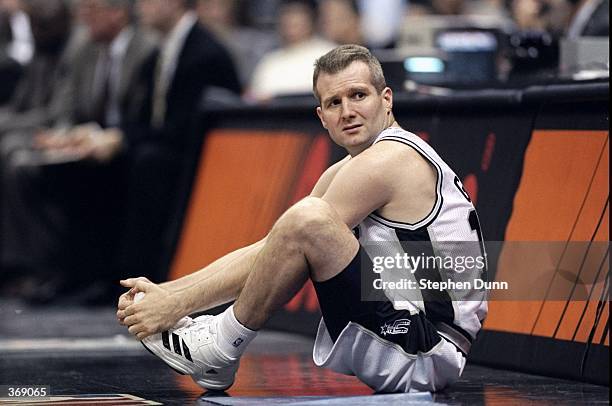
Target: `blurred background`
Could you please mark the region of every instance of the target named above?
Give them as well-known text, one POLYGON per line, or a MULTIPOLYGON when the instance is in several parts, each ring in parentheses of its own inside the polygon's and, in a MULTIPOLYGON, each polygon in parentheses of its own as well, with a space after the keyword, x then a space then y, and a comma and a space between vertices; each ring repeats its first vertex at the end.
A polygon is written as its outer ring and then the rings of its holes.
POLYGON ((389 84, 400 100, 452 95, 467 91, 525 89, 533 85, 574 84, 607 81, 609 70, 609 0, 203 0, 0 0, 0 113, 2 245, 1 295, 42 303, 64 300, 86 303, 110 302, 115 298, 117 278, 141 273, 159 281, 168 277, 191 194, 193 178, 202 156, 203 134, 215 124, 206 112, 222 109, 244 109, 265 116, 279 105, 315 105, 310 93, 313 60, 338 44, 355 43, 369 47, 381 61, 389 84))

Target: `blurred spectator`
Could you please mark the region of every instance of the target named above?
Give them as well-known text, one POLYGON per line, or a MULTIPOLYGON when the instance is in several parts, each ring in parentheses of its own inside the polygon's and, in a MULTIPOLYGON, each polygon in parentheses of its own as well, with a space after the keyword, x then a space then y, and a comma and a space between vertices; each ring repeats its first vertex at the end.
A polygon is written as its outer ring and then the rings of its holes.
POLYGON ((137 4, 141 23, 158 31, 162 38, 160 53, 148 66, 146 76, 149 92, 144 104, 144 119, 139 126, 125 127, 119 132, 128 160, 126 176, 128 194, 124 226, 121 235, 119 258, 119 266, 122 277, 141 274, 146 275, 155 280, 166 280, 172 230, 175 223, 175 208, 189 187, 183 185, 199 153, 202 137, 198 113, 202 96, 204 92, 229 93, 238 100, 241 88, 234 64, 228 52, 207 29, 198 24, 198 17, 195 11, 195 1, 185 0, 139 0, 137 4))
POLYGON ((245 86, 250 82, 255 67, 262 57, 271 50, 278 46, 278 41, 275 34, 271 31, 253 28, 250 23, 250 18, 245 2, 240 0, 198 0, 197 11, 201 22, 214 33, 230 52, 237 66, 241 82, 245 86))
POLYGON ((569 0, 511 0, 511 12, 518 30, 510 36, 510 49, 509 56, 512 66, 509 79, 518 82, 532 81, 552 78, 558 74, 559 58, 559 40, 567 28, 572 9, 569 0))
POLYGON ((325 39, 338 44, 363 44, 363 38, 361 32, 361 20, 358 5, 356 0, 319 0, 319 23, 320 31, 325 39))
POLYGON ((365 43, 372 48, 390 48, 394 46, 403 22, 403 18, 406 12, 408 2, 405 0, 359 0, 362 18, 362 31, 365 43))
POLYGON ((15 88, 15 85, 22 71, 22 67, 14 58, 9 55, 10 46, 13 41, 13 34, 11 24, 11 16, 3 0, 0 0, 0 106, 6 103, 10 98, 15 88))
MULTIPOLYGON (((103 126, 127 125, 140 119, 139 80, 143 64, 153 53, 154 43, 132 25, 131 0, 81 0, 88 11, 86 21, 89 40, 80 47, 72 59, 65 92, 60 92, 62 111, 54 123, 65 128, 44 131, 16 134, 4 137, 2 151, 2 264, 5 269, 26 269, 40 282, 30 295, 42 300, 49 299, 63 289, 78 287, 91 296, 96 296, 86 288, 104 290, 104 282, 109 276, 116 230, 112 228, 119 218, 122 163, 114 159, 122 146, 117 136, 102 137, 99 128, 103 126), (82 126, 70 127, 75 124, 86 124, 82 126)), ((34 31, 48 40, 70 24, 39 26, 34 31)), ((33 8, 36 13, 46 7, 33 8)), ((46 44, 51 50, 58 45, 46 44)))
POLYGON ((427 15, 456 16, 462 15, 467 16, 486 16, 494 18, 509 18, 509 14, 504 0, 434 0, 430 1, 420 0, 412 0, 409 5, 407 14, 410 16, 427 15))
POLYGON ((567 32, 567 37, 572 38, 576 38, 582 36, 609 36, 609 0, 586 0, 579 2, 576 12, 573 17, 567 32))
POLYGON ((506 0, 471 0, 473 1, 468 1, 464 8, 464 12, 469 15, 477 15, 506 18, 509 18, 509 11, 506 7, 506 0))
POLYGON ((255 1, 245 0, 243 4, 245 11, 253 21, 253 25, 261 29, 274 29, 276 23, 279 4, 284 0, 259 0, 255 1))
POLYGON ((316 34, 316 9, 314 1, 302 0, 283 0, 279 8, 278 15, 278 29, 283 44, 281 48, 266 55, 256 67, 247 97, 263 100, 278 96, 301 94, 311 94, 313 65, 316 59, 333 48, 335 44, 320 38, 316 34))
MULTIPOLYGON (((9 56, 18 62, 22 65, 27 65, 30 61, 33 55, 34 49, 33 41, 29 18, 23 9, 23 5, 21 0, 0 0, 0 14, 5 13, 4 21, 6 25, 8 21, 8 30, 10 30, 9 39, 6 50, 9 56)), ((7 32, 7 28, 1 29, 7 32)))
POLYGON ((432 14, 443 15, 461 15, 465 13, 466 2, 463 0, 433 0, 430 2, 432 14))
POLYGON ((567 0, 511 0, 511 10, 512 16, 520 31, 545 31, 554 37, 558 37, 566 30, 572 11, 572 4, 567 0))
POLYGON ((30 0, 26 9, 30 20, 34 40, 35 50, 33 58, 20 80, 9 104, 0 110, 0 138, 6 133, 16 131, 33 131, 41 127, 51 126, 59 117, 65 107, 69 72, 73 66, 76 49, 82 45, 83 38, 77 38, 71 28, 71 14, 66 0, 30 0))

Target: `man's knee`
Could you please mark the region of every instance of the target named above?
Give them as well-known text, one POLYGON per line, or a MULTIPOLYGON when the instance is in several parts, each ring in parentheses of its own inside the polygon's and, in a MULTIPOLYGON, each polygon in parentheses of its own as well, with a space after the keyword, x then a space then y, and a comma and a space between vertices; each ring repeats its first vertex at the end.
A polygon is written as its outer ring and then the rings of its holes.
POLYGON ((334 209, 326 202, 319 198, 311 197, 307 197, 298 202, 285 212, 277 224, 282 229, 289 232, 294 237, 300 239, 308 239, 315 238, 323 233, 334 233, 346 227, 340 220, 334 209))

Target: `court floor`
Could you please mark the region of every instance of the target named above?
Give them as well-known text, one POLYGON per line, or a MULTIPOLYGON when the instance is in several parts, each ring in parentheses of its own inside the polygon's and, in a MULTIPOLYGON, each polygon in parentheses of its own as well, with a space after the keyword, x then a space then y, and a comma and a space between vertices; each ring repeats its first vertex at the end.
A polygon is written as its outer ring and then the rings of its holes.
MULTIPOLYGON (((594 385, 494 369, 468 364, 461 380, 444 392, 433 394, 375 394, 355 378, 341 375, 315 367, 311 359, 312 339, 289 333, 264 331, 253 342, 242 360, 236 383, 227 393, 206 394, 187 377, 179 375, 167 367, 126 334, 123 328, 115 323, 113 308, 86 309, 62 308, 27 308, 18 303, 0 301, 0 385, 45 385, 51 388, 52 398, 37 404, 72 405, 88 404, 249 405, 417 405, 436 404, 459 405, 536 404, 574 405, 581 404, 609 404, 608 388, 594 385)), ((21 404, 36 404, 30 400, 21 404)))

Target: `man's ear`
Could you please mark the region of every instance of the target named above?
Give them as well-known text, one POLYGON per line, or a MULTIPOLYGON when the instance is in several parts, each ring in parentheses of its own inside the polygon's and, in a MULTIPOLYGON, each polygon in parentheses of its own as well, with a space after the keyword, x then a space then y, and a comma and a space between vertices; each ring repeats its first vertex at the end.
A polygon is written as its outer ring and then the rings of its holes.
POLYGON ((391 88, 387 87, 383 90, 382 96, 385 101, 385 106, 387 110, 387 111, 391 111, 393 107, 393 92, 391 88))
POLYGON ((316 108, 316 112, 321 122, 323 127, 326 129, 327 129, 327 126, 323 118, 322 114, 322 110, 320 106, 316 108))

